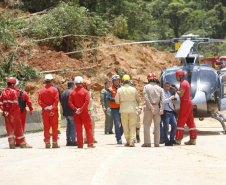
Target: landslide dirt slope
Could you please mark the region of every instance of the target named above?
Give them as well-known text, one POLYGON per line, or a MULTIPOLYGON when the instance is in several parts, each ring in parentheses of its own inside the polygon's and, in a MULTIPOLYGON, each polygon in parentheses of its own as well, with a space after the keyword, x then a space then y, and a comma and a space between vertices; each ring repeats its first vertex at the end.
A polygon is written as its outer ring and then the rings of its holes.
MULTIPOLYGON (((67 88, 67 81, 72 80, 77 75, 81 75, 85 78, 91 80, 93 85, 92 88, 94 92, 95 101, 98 108, 100 107, 99 98, 99 93, 103 86, 104 81, 111 78, 112 75, 118 73, 126 73, 131 75, 135 83, 135 85, 141 93, 144 85, 146 84, 146 75, 150 72, 155 72, 159 78, 161 70, 179 64, 179 61, 174 59, 175 54, 167 52, 161 52, 154 48, 147 45, 128 45, 124 46, 99 49, 96 56, 94 56, 88 53, 85 53, 83 59, 77 60, 61 52, 50 51, 47 47, 35 47, 30 50, 31 55, 27 58, 21 58, 21 60, 32 66, 37 68, 40 71, 47 71, 65 69, 62 71, 56 71, 55 74, 56 80, 55 84, 59 86, 62 92, 67 88)), ((25 89, 30 95, 33 103, 36 109, 40 108, 37 103, 38 96, 38 92, 44 85, 44 81, 43 78, 37 82, 31 82, 26 85, 25 89)), ((122 40, 109 34, 108 36, 99 39, 99 46, 104 46, 117 44, 127 42, 133 42, 126 40, 122 40)))

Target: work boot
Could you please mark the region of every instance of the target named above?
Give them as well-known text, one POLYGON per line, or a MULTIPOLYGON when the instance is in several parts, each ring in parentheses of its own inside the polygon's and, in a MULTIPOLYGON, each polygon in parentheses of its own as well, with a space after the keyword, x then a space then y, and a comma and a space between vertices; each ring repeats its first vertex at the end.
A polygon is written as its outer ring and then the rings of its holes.
POLYGON ((60 148, 60 147, 57 142, 53 142, 52 144, 52 148, 60 148))
POLYGON ((160 145, 158 144, 153 145, 156 147, 160 147, 160 145))
POLYGON ((46 144, 46 148, 50 148, 51 146, 52 145, 48 142, 49 143, 44 143, 46 144))
POLYGON ((15 143, 9 143, 9 148, 11 149, 15 149, 15 143))
POLYGON ((126 144, 124 144, 125 147, 129 147, 130 145, 128 141, 126 144))
POLYGON ((170 141, 172 144, 176 145, 177 144, 175 140, 170 141))
POLYGON ((136 128, 136 135, 137 143, 140 143, 141 142, 140 137, 140 128, 136 128))
POLYGON ((77 143, 78 142, 71 142, 71 145, 69 146, 78 146, 77 143))
POLYGON ((89 146, 87 147, 89 148, 95 148, 97 146, 91 145, 89 146))
POLYGON ((181 140, 175 140, 176 144, 177 145, 181 145, 181 140))
POLYGON ((116 142, 118 143, 116 144, 122 144, 122 141, 120 140, 116 142))
POLYGON ((133 141, 129 146, 131 147, 135 147, 135 145, 133 141))
POLYGON ((142 147, 151 147, 151 144, 144 144, 142 145, 140 146, 142 147))
POLYGON ((196 139, 191 139, 188 141, 183 143, 186 145, 196 145, 196 139))
POLYGON ((160 140, 160 144, 164 144, 166 142, 164 140, 160 140))
POLYGON ((94 143, 98 143, 98 141, 96 140, 94 140, 94 143))
POLYGON ((28 143, 24 142, 20 144, 20 148, 32 148, 32 146, 27 144, 28 143))
POLYGON ((166 145, 164 146, 173 146, 173 143, 169 142, 164 144, 166 145))

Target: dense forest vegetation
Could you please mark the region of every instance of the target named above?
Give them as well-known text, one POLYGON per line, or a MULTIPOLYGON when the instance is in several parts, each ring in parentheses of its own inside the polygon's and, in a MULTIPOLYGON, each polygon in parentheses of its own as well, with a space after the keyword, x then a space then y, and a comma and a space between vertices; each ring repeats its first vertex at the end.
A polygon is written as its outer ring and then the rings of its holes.
MULTIPOLYGON (((47 14, 39 16, 35 16, 27 20, 9 20, 9 15, 5 14, 1 16, 1 34, 6 28, 14 31, 18 34, 29 36, 30 35, 40 38, 45 38, 51 36, 58 36, 68 34, 85 34, 95 36, 102 36, 108 33, 112 33, 120 38, 128 39, 137 41, 144 40, 168 39, 170 38, 179 37, 184 34, 191 33, 207 37, 224 39, 226 36, 226 0, 150 0, 66 0, 62 1, 56 0, 18 0, 13 3, 14 8, 18 8, 25 12, 29 11, 31 13, 39 12, 44 10, 48 10, 47 14), (203 23, 204 34, 202 28, 201 2, 202 1, 203 19, 203 23)), ((222 44, 218 44, 221 46, 214 50, 216 54, 221 53, 224 48, 222 44)), ((12 36, 11 41, 15 34, 7 32, 12 36)), ((161 46, 161 48, 168 49, 167 46, 161 46)), ((74 49, 68 46, 66 50, 74 49)), ((6 44, 11 44, 9 40, 6 44)), ((59 40, 57 45, 60 46, 59 40)), ((57 49, 64 49, 60 47, 57 49)))

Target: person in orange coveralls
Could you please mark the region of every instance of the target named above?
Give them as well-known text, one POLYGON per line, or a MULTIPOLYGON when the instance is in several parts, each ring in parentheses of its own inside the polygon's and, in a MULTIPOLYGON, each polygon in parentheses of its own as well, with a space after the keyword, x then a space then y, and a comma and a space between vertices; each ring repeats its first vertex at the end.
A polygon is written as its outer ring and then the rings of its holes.
MULTIPOLYGON (((32 104, 28 95, 27 92, 19 89, 19 80, 16 80, 16 84, 15 87, 18 93, 18 100, 21 114, 21 118, 23 133, 25 129, 26 116, 27 114, 26 106, 28 105, 30 112, 29 112, 31 116, 33 113, 33 109, 32 104)), ((18 138, 16 136, 16 146, 20 146, 18 138)))
POLYGON ((177 81, 180 82, 180 86, 179 90, 175 85, 174 88, 176 91, 180 98, 180 107, 179 114, 177 122, 176 139, 176 143, 180 145, 183 138, 184 133, 184 129, 185 123, 186 123, 189 129, 190 139, 189 141, 184 143, 186 145, 196 145, 197 131, 196 126, 194 122, 193 111, 193 104, 190 95, 190 86, 188 81, 183 79, 185 75, 184 71, 180 70, 179 70, 175 73, 177 81))
POLYGON ((52 144, 52 148, 60 148, 57 141, 58 139, 58 109, 59 95, 58 90, 54 87, 52 86, 52 82, 53 78, 51 74, 48 74, 45 76, 46 86, 41 89, 39 93, 38 103, 42 108, 42 113, 44 128, 44 141, 46 145, 46 148, 50 148, 51 147, 50 140, 51 136, 49 131, 51 126, 52 128, 52 139, 53 143, 52 144))
POLYGON ((32 148, 32 146, 28 145, 25 139, 23 132, 21 120, 21 116, 20 109, 18 103, 18 94, 14 86, 15 86, 16 82, 16 78, 12 77, 11 77, 7 79, 7 83, 8 87, 3 91, 0 97, 0 107, 3 112, 3 114, 2 114, 5 118, 5 122, 8 138, 9 145, 10 149, 15 149, 15 142, 14 133, 17 138, 18 138, 20 145, 21 148, 32 148))
POLYGON ((81 76, 77 76, 74 81, 77 87, 70 93, 68 104, 74 111, 75 112, 74 117, 77 135, 77 140, 78 148, 83 148, 83 132, 82 134, 83 127, 83 123, 85 128, 88 146, 88 148, 95 148, 95 146, 93 144, 94 141, 93 140, 92 123, 90 115, 88 111, 88 107, 90 99, 89 92, 85 89, 84 89, 82 85, 83 83, 83 79, 81 76))

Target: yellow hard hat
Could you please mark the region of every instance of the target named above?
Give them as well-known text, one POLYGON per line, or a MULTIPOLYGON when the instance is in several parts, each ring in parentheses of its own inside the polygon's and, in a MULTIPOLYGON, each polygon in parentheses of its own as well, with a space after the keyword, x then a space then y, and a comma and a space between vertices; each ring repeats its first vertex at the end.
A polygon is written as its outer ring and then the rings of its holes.
POLYGON ((124 75, 122 78, 123 81, 130 81, 130 76, 128 75, 124 75))

